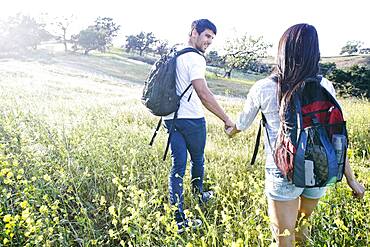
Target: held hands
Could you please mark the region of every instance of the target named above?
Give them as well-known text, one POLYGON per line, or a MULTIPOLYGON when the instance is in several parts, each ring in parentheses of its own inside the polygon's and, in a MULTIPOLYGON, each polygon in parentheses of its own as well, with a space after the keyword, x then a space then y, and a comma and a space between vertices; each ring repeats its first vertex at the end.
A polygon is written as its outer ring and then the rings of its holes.
POLYGON ((347 180, 347 183, 352 190, 353 196, 360 199, 364 197, 365 191, 365 187, 355 179, 351 180, 347 180))
POLYGON ((235 137, 235 134, 239 132, 236 128, 235 125, 234 126, 226 127, 225 125, 224 132, 229 136, 227 137, 232 138, 234 135, 235 137))
POLYGON ((229 138, 233 137, 236 133, 240 132, 240 131, 236 129, 235 123, 233 123, 229 118, 226 122, 225 120, 224 131, 228 136, 229 138))

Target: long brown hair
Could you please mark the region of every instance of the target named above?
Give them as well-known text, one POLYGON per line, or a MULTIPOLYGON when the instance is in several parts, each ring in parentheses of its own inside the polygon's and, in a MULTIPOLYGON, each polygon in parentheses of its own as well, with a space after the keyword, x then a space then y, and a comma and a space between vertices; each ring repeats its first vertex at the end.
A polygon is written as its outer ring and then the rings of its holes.
POLYGON ((320 55, 318 37, 315 27, 311 25, 303 23, 304 24, 297 24, 287 29, 282 36, 279 42, 277 60, 277 64, 272 75, 275 81, 277 81, 277 96, 279 105, 281 106, 280 117, 283 117, 286 107, 293 95, 302 85, 305 79, 318 76, 319 70, 319 65, 320 55))

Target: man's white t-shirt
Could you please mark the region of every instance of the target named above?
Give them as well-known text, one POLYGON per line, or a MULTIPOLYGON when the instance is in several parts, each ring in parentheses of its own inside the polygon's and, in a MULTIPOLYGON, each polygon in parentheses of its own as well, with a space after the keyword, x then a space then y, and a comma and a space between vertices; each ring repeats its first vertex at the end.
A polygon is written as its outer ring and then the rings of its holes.
MULTIPOLYGON (((204 79, 205 81, 206 62, 203 56, 195 52, 188 52, 177 57, 177 63, 176 70, 177 74, 176 79, 176 90, 178 95, 181 95, 191 83, 194 79, 204 79)), ((204 112, 202 104, 196 92, 192 86, 189 89, 181 99, 177 119, 185 118, 194 119, 205 117, 204 112)), ((164 121, 165 120, 173 119, 174 113, 163 117, 164 121)))

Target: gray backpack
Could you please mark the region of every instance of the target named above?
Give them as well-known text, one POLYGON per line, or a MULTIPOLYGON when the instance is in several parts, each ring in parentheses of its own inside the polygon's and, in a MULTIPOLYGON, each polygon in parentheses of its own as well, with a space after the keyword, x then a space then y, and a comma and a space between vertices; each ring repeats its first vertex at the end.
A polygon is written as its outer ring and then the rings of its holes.
POLYGON ((177 57, 188 52, 194 52, 198 53, 202 55, 197 49, 189 47, 179 51, 178 52, 172 51, 159 59, 154 65, 148 76, 144 86, 143 93, 141 100, 144 105, 148 108, 151 113, 157 116, 166 116, 178 110, 180 101, 182 97, 188 90, 191 86, 191 83, 181 95, 177 95, 176 90, 176 61, 177 57))
MULTIPOLYGON (((195 48, 188 47, 177 52, 172 50, 169 54, 161 57, 154 65, 148 76, 144 86, 143 93, 141 100, 142 102, 149 110, 153 114, 161 117, 159 121, 149 144, 152 145, 162 122, 162 116, 166 116, 174 112, 173 122, 177 119, 177 113, 179 109, 181 99, 190 88, 192 86, 191 82, 181 95, 177 95, 176 88, 176 61, 177 57, 188 52, 195 52, 202 56, 204 55, 195 48)), ((172 127, 169 131, 169 136, 163 158, 165 161, 169 146, 169 142, 172 132, 172 127)), ((191 95, 190 95, 188 100, 190 100, 191 95)))

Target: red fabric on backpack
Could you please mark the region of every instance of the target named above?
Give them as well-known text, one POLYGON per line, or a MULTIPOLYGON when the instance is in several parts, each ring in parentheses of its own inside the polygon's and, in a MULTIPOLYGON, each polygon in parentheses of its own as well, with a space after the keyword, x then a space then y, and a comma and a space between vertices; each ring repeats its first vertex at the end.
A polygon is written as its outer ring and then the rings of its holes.
MULTIPOLYGON (((303 121, 303 128, 305 128, 312 125, 312 116, 315 116, 320 123, 328 125, 333 125, 344 122, 343 116, 341 112, 332 102, 328 101, 316 101, 310 104, 309 104, 302 107, 303 121)), ((330 139, 333 133, 341 133, 340 127, 331 126, 328 132, 330 139)))
POLYGON ((309 104, 302 107, 303 121, 303 127, 305 128, 312 125, 312 117, 309 115, 314 115, 318 120, 321 123, 326 123, 328 119, 328 111, 333 105, 331 102, 327 101, 316 101, 310 104, 309 104))

